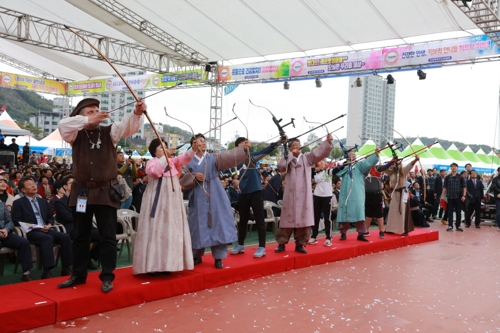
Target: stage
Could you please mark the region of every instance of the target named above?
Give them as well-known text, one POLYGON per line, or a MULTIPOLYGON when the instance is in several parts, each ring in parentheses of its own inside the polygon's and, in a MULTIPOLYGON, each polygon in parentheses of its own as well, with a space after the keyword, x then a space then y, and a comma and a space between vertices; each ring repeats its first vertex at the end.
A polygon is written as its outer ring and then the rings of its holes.
POLYGON ((288 244, 285 253, 274 253, 275 244, 271 244, 266 247, 267 255, 263 258, 253 258, 254 248, 247 248, 246 254, 230 255, 224 261, 225 269, 214 269, 211 254, 203 256, 203 264, 197 265, 193 271, 176 272, 169 276, 132 275, 130 267, 116 269, 115 289, 107 295, 100 291, 101 282, 98 278, 98 272, 90 273, 86 284, 67 289, 60 290, 55 286, 66 279, 62 277, 16 284, 0 287, 0 298, 2 306, 0 310, 0 320, 3 332, 16 332, 81 317, 175 296, 180 295, 291 270, 342 260, 374 253, 432 241, 439 239, 439 232, 435 230, 419 229, 406 236, 387 234, 385 239, 380 239, 377 232, 372 232, 369 242, 356 241, 356 234, 350 233, 346 241, 339 241, 336 235, 330 248, 323 246, 323 239, 319 238, 319 244, 307 246, 307 255, 294 252, 294 244, 288 244))

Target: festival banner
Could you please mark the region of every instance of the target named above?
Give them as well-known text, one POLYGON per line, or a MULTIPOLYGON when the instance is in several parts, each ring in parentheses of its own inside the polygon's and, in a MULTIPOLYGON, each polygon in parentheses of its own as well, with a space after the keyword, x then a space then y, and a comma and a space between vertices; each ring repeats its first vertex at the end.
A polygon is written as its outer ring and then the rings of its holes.
POLYGON ((8 73, 3 72, 1 75, 0 85, 5 87, 9 87, 18 89, 23 90, 29 90, 41 93, 48 93, 64 95, 66 91, 66 83, 58 81, 39 78, 8 73))
MULTIPOLYGON (((179 82, 183 82, 183 84, 199 84, 202 79, 202 69, 199 70, 180 72, 173 74, 148 74, 132 76, 125 76, 124 78, 133 90, 140 90, 156 88, 161 88, 175 85, 179 82)), ((105 91, 114 92, 128 89, 123 81, 118 77, 114 77, 106 80, 105 91)))
POLYGON ((69 82, 67 85, 67 95, 82 95, 86 93, 103 93, 105 90, 106 82, 105 78, 100 80, 89 80, 85 81, 69 82))
POLYGON ((320 56, 297 58, 287 60, 228 66, 220 66, 219 71, 219 82, 246 81, 275 78, 284 79, 291 77, 310 77, 336 75, 347 75, 351 72, 360 71, 395 71, 407 66, 438 66, 442 63, 451 62, 457 62, 487 56, 500 55, 500 49, 485 35, 480 35, 454 39, 395 47, 344 53, 338 53, 320 56))
POLYGON ((253 80, 288 77, 290 74, 290 60, 281 60, 279 61, 267 62, 229 66, 220 66, 218 72, 218 78, 219 82, 253 80))

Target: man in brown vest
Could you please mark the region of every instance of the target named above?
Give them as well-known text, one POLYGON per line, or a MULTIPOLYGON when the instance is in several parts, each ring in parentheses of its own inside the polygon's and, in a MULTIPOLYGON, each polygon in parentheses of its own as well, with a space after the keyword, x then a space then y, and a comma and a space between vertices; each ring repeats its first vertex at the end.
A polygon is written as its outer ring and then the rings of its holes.
POLYGON ((60 289, 86 283, 90 244, 90 235, 94 214, 101 239, 100 244, 100 255, 99 259, 102 266, 102 270, 99 276, 102 282, 101 291, 106 292, 113 290, 114 270, 116 266, 117 253, 116 238, 117 210, 119 206, 119 200, 110 194, 112 181, 116 180, 117 174, 116 163, 116 145, 120 139, 135 134, 142 125, 143 121, 142 113, 146 110, 146 104, 142 102, 136 104, 134 112, 121 122, 106 126, 99 125, 110 117, 107 112, 99 112, 99 99, 87 98, 79 102, 69 117, 60 121, 59 130, 63 139, 72 145, 73 153, 73 168, 74 182, 72 186, 68 204, 72 209, 74 217, 75 237, 73 241, 73 274, 68 280, 58 285, 60 289))

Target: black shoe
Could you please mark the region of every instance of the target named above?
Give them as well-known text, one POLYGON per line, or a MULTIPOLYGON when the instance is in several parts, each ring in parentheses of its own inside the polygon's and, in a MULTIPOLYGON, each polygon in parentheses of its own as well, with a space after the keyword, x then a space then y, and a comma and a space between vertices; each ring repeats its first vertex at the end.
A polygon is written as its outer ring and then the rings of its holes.
POLYGON ((222 269, 224 267, 221 259, 215 259, 215 263, 214 264, 215 268, 220 269, 222 269))
POLYGON ((279 244, 277 248, 275 250, 276 253, 284 252, 285 250, 285 244, 279 244))
POLYGON ((446 230, 447 231, 453 231, 453 227, 449 226, 446 230))
POLYGON ((202 258, 200 257, 195 257, 197 258, 193 258, 194 264, 195 265, 201 264, 202 262, 202 258))
POLYGON ((471 225, 467 224, 465 226, 466 228, 470 228, 471 225))
POLYGON ((47 272, 43 272, 41 276, 41 279, 45 279, 52 278, 53 276, 51 272, 52 271, 45 271, 47 272))
POLYGON ((166 276, 170 276, 171 274, 171 272, 169 271, 163 271, 158 273, 161 273, 159 274, 166 276))
POLYGON ((339 240, 343 241, 346 240, 346 234, 345 233, 341 233, 339 240))
POLYGON ((383 231, 380 231, 379 233, 379 237, 382 239, 386 238, 385 237, 385 235, 383 231))
POLYGON ((456 230, 462 232, 464 231, 461 227, 457 227, 456 230))
POLYGON ((26 274, 28 275, 22 275, 21 280, 19 281, 23 282, 26 282, 33 281, 32 276, 31 278, 31 274, 26 274))
POLYGON ((478 224, 477 226, 474 227, 477 228, 479 228, 477 229, 481 228, 478 224))
POLYGON ((307 252, 301 244, 297 244, 295 248, 295 252, 301 253, 303 254, 307 254, 307 252))
POLYGON ((404 232, 406 233, 402 233, 401 236, 408 236, 409 235, 408 232, 404 232))
POLYGON ((86 279, 82 278, 72 275, 69 279, 64 282, 57 285, 58 288, 67 288, 75 286, 75 285, 84 284, 86 283, 86 279))
POLYGON ((90 270, 97 270, 98 268, 99 267, 90 260, 87 267, 89 271, 90 270))
POLYGON ((67 267, 69 268, 63 268, 61 271, 61 276, 70 276, 72 275, 72 271, 71 268, 67 267))
POLYGON ((112 281, 106 280, 105 279, 102 283, 101 290, 103 293, 107 293, 113 290, 113 286, 112 281))
POLYGON ((363 234, 358 234, 357 239, 359 241, 369 242, 370 241, 366 238, 365 237, 363 234))

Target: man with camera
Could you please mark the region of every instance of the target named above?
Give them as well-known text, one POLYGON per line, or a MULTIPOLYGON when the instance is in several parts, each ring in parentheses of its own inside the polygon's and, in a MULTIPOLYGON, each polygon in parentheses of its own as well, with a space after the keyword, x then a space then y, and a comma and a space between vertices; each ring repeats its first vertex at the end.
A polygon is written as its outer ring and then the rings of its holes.
MULTIPOLYGON (((117 164, 118 172, 122 175, 126 182, 131 191, 134 187, 133 180, 137 175, 137 166, 133 159, 130 156, 132 155, 132 151, 128 151, 129 158, 125 162, 125 155, 121 152, 117 152, 117 164)), ((132 196, 127 199, 129 203, 129 206, 133 199, 132 196)), ((130 207, 125 207, 128 209, 130 207)))

